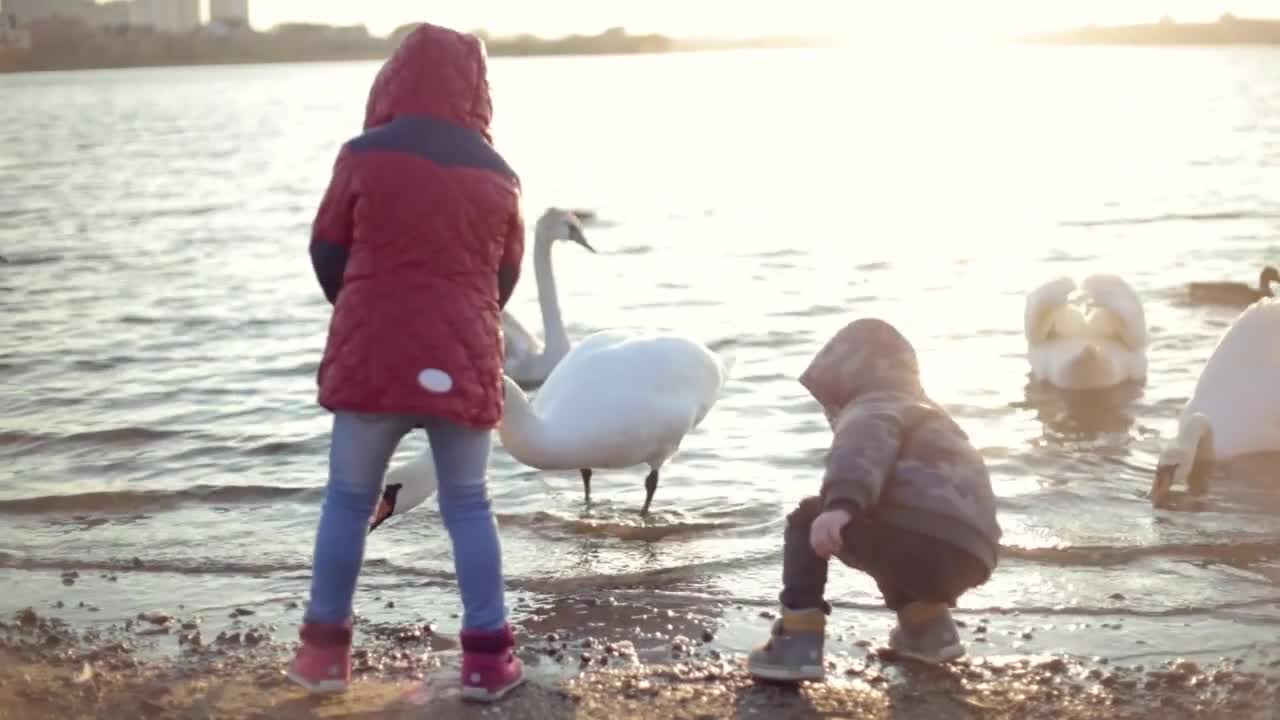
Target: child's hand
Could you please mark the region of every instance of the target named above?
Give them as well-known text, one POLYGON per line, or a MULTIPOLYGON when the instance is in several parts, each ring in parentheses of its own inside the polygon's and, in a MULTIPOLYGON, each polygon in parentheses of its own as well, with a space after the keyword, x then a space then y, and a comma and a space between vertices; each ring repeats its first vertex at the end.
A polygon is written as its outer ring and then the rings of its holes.
POLYGON ((828 558, 842 547, 843 543, 842 529, 852 520, 850 514, 844 510, 830 510, 820 514, 814 521, 811 527, 811 545, 816 554, 823 558, 828 558))

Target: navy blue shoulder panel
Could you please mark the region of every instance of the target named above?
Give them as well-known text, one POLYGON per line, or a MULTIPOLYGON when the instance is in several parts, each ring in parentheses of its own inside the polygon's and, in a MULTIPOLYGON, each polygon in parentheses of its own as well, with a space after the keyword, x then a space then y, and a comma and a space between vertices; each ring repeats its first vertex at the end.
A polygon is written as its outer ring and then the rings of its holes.
POLYGON ((464 127, 429 116, 406 116, 370 130, 348 142, 347 146, 352 152, 386 151, 409 153, 429 160, 443 166, 487 170, 518 180, 518 176, 495 149, 478 133, 464 127))

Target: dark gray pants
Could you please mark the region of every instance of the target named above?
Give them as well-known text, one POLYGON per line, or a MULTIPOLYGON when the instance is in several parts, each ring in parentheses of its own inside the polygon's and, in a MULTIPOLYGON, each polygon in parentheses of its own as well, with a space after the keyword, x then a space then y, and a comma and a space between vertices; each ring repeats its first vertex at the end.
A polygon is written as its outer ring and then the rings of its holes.
MULTIPOLYGON (((963 593, 986 582, 990 573, 982 562, 966 551, 930 536, 856 516, 844 529, 844 547, 837 555, 845 564, 869 574, 875 581, 888 608, 896 611, 912 602, 945 603, 952 606, 963 593)), ((788 517, 784 541, 782 606, 792 610, 819 608, 829 611, 824 595, 829 563, 814 552, 810 542, 810 531, 813 522, 822 511, 822 500, 816 496, 802 501, 788 517)))

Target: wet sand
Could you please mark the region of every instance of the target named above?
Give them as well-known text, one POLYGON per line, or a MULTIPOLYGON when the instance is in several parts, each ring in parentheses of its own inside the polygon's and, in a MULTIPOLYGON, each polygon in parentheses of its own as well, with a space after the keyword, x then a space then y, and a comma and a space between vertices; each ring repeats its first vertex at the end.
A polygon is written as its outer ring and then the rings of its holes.
MULTIPOLYGON (((421 718, 596 718, 614 720, 621 717, 718 718, 1197 718, 1270 719, 1280 717, 1280 660, 1261 662, 1228 656, 1211 663, 1174 658, 1150 666, 1117 664, 1105 658, 1039 655, 977 655, 942 669, 894 659, 889 652, 862 641, 847 646, 833 637, 827 682, 796 687, 755 684, 744 672, 742 653, 722 651, 713 632, 675 621, 665 634, 638 627, 635 641, 620 639, 618 632, 579 635, 545 630, 546 623, 531 618, 519 630, 531 681, 497 707, 466 705, 457 698, 457 645, 429 625, 379 625, 359 621, 354 688, 344 696, 314 699, 287 682, 281 670, 295 643, 271 636, 271 625, 253 622, 253 615, 232 611, 225 628, 207 637, 203 620, 147 611, 126 624, 79 630, 56 618, 26 609, 4 620, 0 630, 0 720, 48 718, 421 718)), ((995 623, 979 634, 997 634, 1001 628, 995 623)))

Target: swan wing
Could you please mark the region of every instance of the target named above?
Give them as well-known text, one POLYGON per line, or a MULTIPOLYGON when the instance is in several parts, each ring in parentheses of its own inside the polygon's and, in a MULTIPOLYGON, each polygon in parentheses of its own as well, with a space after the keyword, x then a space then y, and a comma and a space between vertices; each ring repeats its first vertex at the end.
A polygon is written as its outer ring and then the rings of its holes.
POLYGON ((647 353, 645 360, 655 372, 650 390, 655 402, 667 404, 669 415, 679 418, 686 432, 699 425, 717 401, 727 379, 733 360, 721 357, 699 342, 679 336, 655 338, 645 349, 647 353))
POLYGON ((541 343, 532 332, 526 329, 510 311, 503 310, 501 316, 502 328, 507 355, 535 352, 541 343))
POLYGON ((580 393, 583 387, 593 384, 608 384, 612 378, 621 374, 614 366, 612 349, 628 340, 627 335, 613 331, 600 331, 587 336, 574 345, 571 349, 550 372, 532 399, 533 406, 541 414, 547 406, 563 396, 572 397, 580 393))
POLYGON ((1145 350, 1141 348, 1133 349, 1125 342, 1113 338, 1094 341, 1101 354, 1107 358, 1115 378, 1111 385, 1129 381, 1144 381, 1147 375, 1148 363, 1145 350))
POLYGON ((1097 314, 1098 320, 1090 319, 1090 325, 1095 331, 1109 334, 1117 338, 1133 351, 1142 351, 1147 343, 1147 330, 1143 306, 1140 298, 1128 283, 1118 276, 1107 274, 1094 274, 1082 281, 1082 289, 1098 307, 1107 311, 1103 314, 1097 314))
POLYGON ((507 373, 516 376, 524 365, 528 363, 541 352, 542 344, 533 334, 523 326, 513 314, 503 309, 501 317, 504 346, 504 368, 507 373))
POLYGON ((636 335, 616 330, 602 330, 590 334, 581 339, 571 350, 570 355, 575 354, 580 357, 587 357, 637 338, 636 335))
POLYGON ((711 363, 704 368, 703 375, 700 385, 698 396, 700 400, 693 423, 693 428, 698 426, 718 401, 736 363, 736 356, 719 354, 711 352, 711 363))
POLYGON ((552 372, 531 403, 554 437, 553 443, 567 464, 583 467, 624 467, 667 457, 712 408, 724 381, 721 360, 698 342, 677 336, 648 336, 608 332, 591 335, 579 342, 552 372))
POLYGON ((1183 410, 1183 419, 1198 411, 1207 417, 1212 428, 1215 455, 1220 460, 1247 454, 1280 451, 1280 398, 1276 398, 1274 389, 1280 386, 1280 300, 1267 299, 1255 303, 1240 314, 1219 340, 1201 374, 1191 399, 1183 410))
POLYGON ((1024 332, 1029 345, 1036 345, 1048 339, 1054 327, 1055 319, 1066 305, 1071 294, 1075 289, 1075 283, 1071 278, 1061 277, 1047 282, 1030 293, 1026 300, 1024 315, 1024 332))

